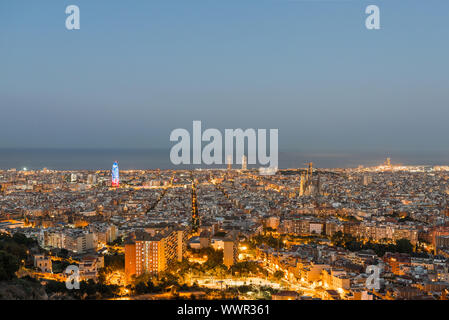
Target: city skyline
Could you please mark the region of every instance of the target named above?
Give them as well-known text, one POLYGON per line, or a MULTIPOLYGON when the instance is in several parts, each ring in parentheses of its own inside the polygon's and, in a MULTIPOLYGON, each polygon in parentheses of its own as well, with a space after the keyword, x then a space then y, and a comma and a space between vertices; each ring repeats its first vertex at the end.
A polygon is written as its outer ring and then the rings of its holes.
MULTIPOLYGON (((0 169, 6 170, 13 168, 20 170, 24 168, 31 170, 40 170, 44 168, 56 170, 106 170, 110 167, 111 159, 118 159, 121 168, 127 170, 134 170, 159 169, 163 170, 208 169, 224 169, 228 164, 216 165, 208 165, 204 164, 194 165, 175 165, 170 162, 170 150, 121 149, 7 149, 0 149, 0 169)), ((279 169, 300 168, 311 161, 321 168, 355 168, 361 165, 367 167, 379 165, 389 156, 395 165, 416 166, 442 166, 449 165, 449 153, 421 153, 391 152, 387 153, 381 152, 358 152, 350 153, 338 152, 316 153, 306 152, 285 152, 281 150, 279 154, 279 169)), ((234 162, 230 168, 239 169, 241 165, 234 162)), ((262 166, 249 164, 249 168, 258 168, 262 166)))
POLYGON ((12 299, 20 290, 16 284, 17 279, 27 286, 27 298, 33 291, 33 299, 53 300, 60 299, 183 300, 198 299, 273 300, 447 300, 449 292, 449 209, 447 201, 449 190, 449 167, 416 167, 398 166, 388 157, 381 165, 369 168, 321 170, 310 163, 299 169, 281 170, 275 175, 259 175, 257 170, 121 170, 119 186, 115 184, 111 170, 95 171, 58 171, 46 169, 36 171, 0 170, 0 249, 0 254, 6 258, 0 265, 0 298, 12 299), (5 288, 15 288, 15 293, 5 293, 5 288))
MULTIPOLYGON (((368 300, 373 307, 386 300, 449 301, 449 145, 447 125, 449 114, 449 0, 159 0, 126 2, 118 0, 0 0, 0 296, 0 300, 146 300, 142 307, 170 318, 284 317, 290 307, 294 316, 304 305, 320 316, 317 302, 335 313, 339 312, 326 301, 344 300, 353 305, 368 300), (277 300, 295 300, 285 305, 277 300)), ((125 307, 114 303, 96 309, 103 317, 125 307)))

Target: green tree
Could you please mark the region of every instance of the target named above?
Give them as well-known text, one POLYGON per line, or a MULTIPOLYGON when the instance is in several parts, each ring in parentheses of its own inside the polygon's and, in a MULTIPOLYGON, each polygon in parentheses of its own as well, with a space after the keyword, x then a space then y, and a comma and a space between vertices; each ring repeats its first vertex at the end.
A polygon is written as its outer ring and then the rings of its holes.
POLYGON ((273 277, 279 280, 283 278, 285 275, 285 273, 283 271, 280 270, 276 271, 273 275, 273 277))
POLYGON ((15 272, 18 271, 19 267, 19 261, 16 256, 13 255, 5 251, 0 251, 0 280, 10 280, 14 278, 15 276, 15 272))
POLYGON ((107 267, 111 270, 124 270, 125 264, 125 255, 123 254, 116 254, 118 253, 111 255, 105 255, 104 257, 104 261, 105 267, 107 267))

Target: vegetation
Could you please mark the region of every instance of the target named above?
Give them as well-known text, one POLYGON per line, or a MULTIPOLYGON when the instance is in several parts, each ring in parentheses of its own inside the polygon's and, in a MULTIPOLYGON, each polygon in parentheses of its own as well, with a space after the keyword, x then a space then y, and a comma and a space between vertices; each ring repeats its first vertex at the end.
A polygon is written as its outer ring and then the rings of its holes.
POLYGON ((60 273, 65 272, 63 271, 67 269, 66 268, 72 263, 70 263, 66 261, 52 261, 52 267, 53 273, 60 273))
POLYGON ((134 294, 142 295, 140 294, 160 293, 169 291, 173 292, 180 291, 194 291, 200 288, 195 284, 192 286, 188 286, 187 284, 183 283, 180 276, 176 274, 168 272, 163 272, 155 276, 154 274, 146 273, 135 278, 130 286, 130 288, 134 294))
POLYGON ((15 278, 15 272, 18 271, 19 267, 19 263, 17 257, 5 251, 1 250, 0 251, 0 281, 5 280, 10 280, 14 278, 15 278))
POLYGON ((241 286, 228 288, 227 291, 236 295, 252 293, 256 295, 251 296, 253 299, 257 299, 270 300, 272 295, 273 294, 279 291, 279 290, 272 288, 268 286, 261 286, 247 285, 243 285, 241 286))
POLYGON ((19 269, 21 264, 25 263, 28 256, 29 248, 37 245, 36 241, 28 238, 24 234, 17 233, 12 236, 2 233, 0 236, 0 280, 10 280, 16 278, 15 274, 19 269))
POLYGON ((119 293, 119 287, 115 285, 107 285, 100 283, 95 283, 93 280, 83 281, 80 282, 80 288, 75 290, 68 290, 65 283, 63 282, 48 280, 45 289, 48 294, 53 294, 57 293, 69 296, 76 299, 95 299, 110 298, 119 293))
POLYGON ((105 284, 106 282, 106 277, 107 275, 116 271, 123 271, 124 273, 125 265, 125 258, 124 254, 120 254, 117 253, 110 255, 105 255, 104 258, 104 267, 99 269, 98 272, 98 276, 99 282, 105 284))
MULTIPOLYGON (((211 247, 199 249, 192 249, 190 252, 193 257, 202 258, 207 257, 206 262, 202 264, 196 263, 190 263, 186 260, 181 263, 181 268, 180 272, 190 272, 202 274, 215 274, 215 273, 219 274, 226 273, 228 269, 223 263, 223 250, 216 250, 211 247)), ((180 267, 179 265, 175 265, 174 268, 180 267)))
POLYGON ((351 251, 369 250, 370 249, 374 251, 377 255, 381 257, 387 252, 395 252, 402 253, 413 254, 414 248, 410 241, 406 239, 401 239, 397 240, 395 244, 386 244, 370 242, 364 242, 350 235, 344 234, 338 230, 331 238, 332 242, 336 245, 347 249, 351 251))
MULTIPOLYGON (((30 250, 34 247, 39 247, 36 241, 28 238, 22 234, 17 233, 12 236, 5 234, 0 234, 0 281, 8 280, 12 283, 23 285, 30 290, 33 286, 41 287, 40 282, 33 278, 27 276, 17 279, 16 274, 21 265, 25 264, 29 255, 30 250)), ((46 280, 45 291, 50 295, 56 293, 78 299, 110 298, 119 292, 119 287, 112 285, 106 285, 102 283, 96 283, 91 280, 87 281, 80 281, 80 290, 68 290, 64 282, 50 280, 46 280)), ((124 256, 112 256, 105 262, 114 268, 120 267, 124 268, 124 256)), ((65 261, 54 261, 52 263, 54 272, 61 272, 70 264, 65 261)), ((58 252, 60 257, 67 257, 68 253, 63 249, 58 252)))
POLYGON ((239 262, 233 265, 230 269, 231 274, 234 275, 238 274, 240 276, 250 276, 254 275, 261 274, 267 275, 268 272, 262 267, 261 267, 259 263, 252 261, 245 261, 243 262, 239 262))
POLYGON ((117 239, 110 243, 108 243, 108 245, 119 246, 123 246, 124 244, 124 239, 122 237, 118 237, 117 239))
POLYGON ((286 274, 282 271, 278 270, 279 271, 274 272, 273 277, 278 280, 282 279, 285 275, 286 274))
POLYGON ((285 245, 283 241, 285 236, 281 236, 277 237, 277 238, 270 234, 271 235, 258 235, 252 238, 253 243, 257 246, 264 244, 272 248, 277 249, 281 249, 285 247, 285 245))
POLYGON ((55 255, 64 259, 67 259, 69 256, 69 251, 67 249, 63 248, 57 250, 53 250, 53 252, 55 255))
POLYGON ((124 270, 125 266, 125 255, 116 253, 117 254, 109 255, 105 255, 104 258, 104 263, 105 267, 110 269, 111 270, 115 271, 116 270, 124 270))

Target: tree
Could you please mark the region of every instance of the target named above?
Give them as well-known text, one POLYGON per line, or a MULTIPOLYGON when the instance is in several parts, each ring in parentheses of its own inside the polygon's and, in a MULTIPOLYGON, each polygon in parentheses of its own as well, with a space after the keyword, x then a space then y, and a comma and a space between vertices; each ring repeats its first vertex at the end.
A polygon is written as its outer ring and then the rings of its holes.
POLYGON ((400 239, 396 241, 396 251, 402 253, 406 253, 411 254, 413 251, 413 246, 409 240, 407 239, 400 239))
POLYGON ((213 250, 211 247, 207 255, 207 258, 208 256, 206 263, 204 264, 208 269, 212 269, 223 263, 223 251, 221 250, 213 250))
POLYGON ((246 293, 253 290, 252 286, 248 285, 241 285, 243 286, 239 286, 237 289, 239 293, 246 293))
POLYGON ((274 278, 278 279, 278 280, 282 279, 285 275, 285 273, 283 271, 279 270, 277 271, 273 274, 274 278))
POLYGON ((12 238, 12 240, 18 244, 26 246, 31 246, 37 243, 36 242, 36 241, 32 239, 26 237, 24 234, 20 233, 15 233, 12 238))
POLYGON ((112 242, 108 244, 111 244, 109 245, 121 246, 125 243, 124 242, 123 238, 120 237, 118 238, 112 242))
POLYGON ((69 251, 67 249, 63 248, 61 248, 59 252, 59 256, 65 259, 68 257, 69 253, 69 251))
POLYGON ((239 262, 233 265, 230 270, 233 274, 237 272, 241 275, 257 274, 257 273, 262 271, 263 270, 257 262, 251 261, 242 261, 244 262, 239 262))
POLYGON ((18 271, 19 267, 19 261, 16 256, 13 255, 5 251, 0 251, 0 280, 10 280, 14 278, 15 276, 15 272, 18 271))
POLYGON ((107 267, 111 270, 124 270, 125 264, 125 258, 124 254, 116 254, 112 255, 105 255, 104 258, 105 267, 107 267))
POLYGON ((214 275, 218 276, 219 277, 224 277, 226 274, 228 270, 228 268, 223 264, 219 264, 212 270, 214 275))

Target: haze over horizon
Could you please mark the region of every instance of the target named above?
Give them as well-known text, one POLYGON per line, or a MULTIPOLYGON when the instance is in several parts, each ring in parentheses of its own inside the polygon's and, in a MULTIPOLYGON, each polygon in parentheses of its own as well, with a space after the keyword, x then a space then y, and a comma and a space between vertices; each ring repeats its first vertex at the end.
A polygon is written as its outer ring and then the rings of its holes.
MULTIPOLYGON (((14 149, 0 149, 0 169, 11 169, 9 168, 40 170, 44 168, 59 170, 110 170, 113 161, 117 160, 121 170, 140 169, 190 169, 201 168, 206 169, 225 168, 226 164, 218 165, 173 165, 169 160, 170 150, 132 149, 14 149)), ((311 160, 316 168, 354 168, 360 165, 369 166, 377 166, 383 163, 387 157, 391 157, 392 164, 413 165, 449 165, 449 153, 443 153, 438 154, 394 153, 359 152, 355 153, 321 153, 299 152, 289 152, 279 151, 279 169, 296 168, 304 168, 311 160)), ((249 165, 250 168, 258 168, 260 165, 249 165)), ((240 168, 240 164, 234 164, 232 168, 240 168)))
POLYGON ((3 120, 0 129, 0 149, 13 148, 169 149, 173 144, 169 139, 170 132, 178 127, 192 131, 192 120, 202 120, 204 128, 279 128, 279 151, 312 153, 416 153, 423 157, 428 153, 448 154, 447 123, 449 116, 449 65, 446 60, 449 55, 449 3, 445 1, 375 1, 381 9, 381 30, 366 30, 365 25, 365 8, 374 1, 296 1, 279 0, 201 1, 159 1, 137 2, 131 7, 120 1, 86 0, 32 2, 17 0, 0 2, 0 102, 3 120), (71 31, 65 29, 65 7, 71 4, 79 5, 81 13, 81 30, 71 31))

